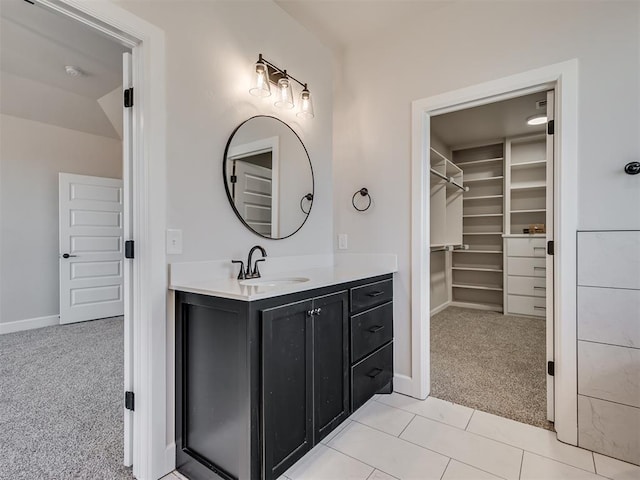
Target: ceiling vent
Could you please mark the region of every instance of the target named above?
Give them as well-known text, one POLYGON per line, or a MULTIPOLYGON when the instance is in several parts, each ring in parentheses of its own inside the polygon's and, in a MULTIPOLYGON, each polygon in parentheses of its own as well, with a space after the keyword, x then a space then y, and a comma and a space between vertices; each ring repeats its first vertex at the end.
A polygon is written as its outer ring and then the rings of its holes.
POLYGON ((541 101, 536 101, 536 109, 546 109, 547 104, 547 100, 539 100, 541 101))

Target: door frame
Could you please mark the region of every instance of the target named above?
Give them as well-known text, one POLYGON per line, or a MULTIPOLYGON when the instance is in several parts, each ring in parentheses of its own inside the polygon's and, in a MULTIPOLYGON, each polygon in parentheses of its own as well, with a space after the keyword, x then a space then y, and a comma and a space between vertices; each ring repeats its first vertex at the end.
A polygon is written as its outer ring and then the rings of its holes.
POLYGON ((430 300, 429 296, 430 266, 429 244, 430 234, 429 160, 431 116, 469 108, 551 89, 556 92, 554 145, 556 155, 554 160, 554 227, 555 235, 554 304, 555 412, 555 424, 558 440, 577 445, 577 401, 576 246, 578 211, 578 129, 578 61, 574 59, 476 85, 421 99, 412 102, 412 152, 411 275, 411 377, 400 378, 402 382, 397 383, 398 390, 418 398, 426 398, 430 392, 430 300))
POLYGON ((133 417, 133 475, 140 480, 161 478, 175 467, 175 442, 166 436, 171 412, 167 412, 167 293, 168 279, 165 249, 166 211, 166 113, 165 34, 161 29, 110 2, 89 2, 81 0, 33 0, 39 4, 90 27, 132 49, 133 80, 135 87, 135 99, 132 117, 132 154, 130 187, 132 195, 133 228, 136 246, 131 289, 133 320, 133 382, 135 397, 135 413, 133 417))

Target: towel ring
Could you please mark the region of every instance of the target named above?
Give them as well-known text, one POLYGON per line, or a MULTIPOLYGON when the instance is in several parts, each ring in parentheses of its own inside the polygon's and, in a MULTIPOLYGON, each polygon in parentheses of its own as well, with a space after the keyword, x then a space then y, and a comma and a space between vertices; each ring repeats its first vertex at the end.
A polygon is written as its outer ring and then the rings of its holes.
POLYGON ((371 196, 370 196, 367 188, 364 187, 359 190, 355 192, 352 198, 352 204, 355 209, 360 212, 363 212, 369 209, 371 205, 372 201, 372 200, 371 196), (359 194, 364 197, 368 197, 368 203, 366 207, 361 209, 357 207, 355 202, 357 194, 359 194))
POLYGON ((632 175, 636 175, 640 173, 640 162, 634 161, 636 162, 631 162, 625 165, 624 170, 627 174, 632 175))
POLYGON ((313 194, 309 193, 308 193, 301 198, 300 203, 300 207, 303 213, 307 215, 310 213, 311 207, 311 202, 309 205, 309 210, 305 210, 303 206, 304 199, 310 202, 314 201, 313 200, 313 194))

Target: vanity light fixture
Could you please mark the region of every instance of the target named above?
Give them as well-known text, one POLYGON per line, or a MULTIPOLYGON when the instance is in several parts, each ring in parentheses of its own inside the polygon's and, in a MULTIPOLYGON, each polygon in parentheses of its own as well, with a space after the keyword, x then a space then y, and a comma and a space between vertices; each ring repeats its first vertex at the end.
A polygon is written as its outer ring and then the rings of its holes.
POLYGON ((300 108, 296 115, 301 118, 314 118, 314 112, 311 95, 306 83, 300 81, 289 74, 285 70, 280 68, 263 58, 262 54, 259 54, 259 58, 255 65, 255 77, 252 86, 249 91, 252 95, 260 97, 267 97, 271 95, 271 90, 270 83, 275 86, 275 98, 274 106, 281 108, 290 109, 294 108, 293 82, 297 83, 302 89, 300 96, 300 108))
POLYGON ((527 124, 531 126, 541 125, 547 123, 547 115, 545 114, 537 114, 527 118, 527 124))

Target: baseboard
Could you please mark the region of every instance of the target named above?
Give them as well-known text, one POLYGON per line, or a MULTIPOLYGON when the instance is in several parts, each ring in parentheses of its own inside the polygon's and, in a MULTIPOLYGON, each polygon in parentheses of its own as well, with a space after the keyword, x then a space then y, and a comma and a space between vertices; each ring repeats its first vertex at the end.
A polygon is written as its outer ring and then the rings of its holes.
POLYGON ((438 313, 442 311, 451 305, 451 303, 452 302, 448 301, 444 303, 430 311, 430 316, 436 315, 438 313))
POLYGON ((165 471, 167 474, 175 470, 176 464, 176 446, 175 442, 173 442, 167 446, 165 450, 165 471))
POLYGON ((411 396, 413 392, 413 385, 412 378, 405 375, 399 374, 394 374, 393 385, 395 392, 411 396))
POLYGON ((48 316, 27 319, 3 323, 0 323, 0 334, 4 334, 27 330, 39 328, 56 325, 59 325, 60 321, 59 315, 52 315, 48 316))

